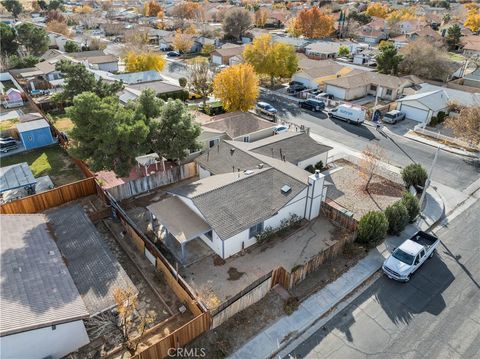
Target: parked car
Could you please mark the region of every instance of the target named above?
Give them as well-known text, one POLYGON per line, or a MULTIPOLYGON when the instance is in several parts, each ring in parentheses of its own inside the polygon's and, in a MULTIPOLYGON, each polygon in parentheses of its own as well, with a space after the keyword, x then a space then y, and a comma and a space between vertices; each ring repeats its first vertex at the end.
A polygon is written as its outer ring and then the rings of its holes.
POLYGON ((314 112, 319 111, 321 111, 325 109, 325 102, 322 101, 314 98, 311 98, 304 101, 301 101, 299 104, 300 107, 314 112))
POLYGON ((15 139, 11 137, 2 137, 4 138, 0 138, 0 152, 6 153, 7 152, 19 148, 15 139))
POLYGON ((355 107, 351 105, 344 104, 336 107, 329 112, 329 117, 339 119, 351 123, 360 124, 364 122, 366 113, 365 114, 365 110, 360 107, 355 107))
POLYGON ((256 112, 262 114, 275 117, 277 113, 278 112, 276 108, 274 108, 271 104, 264 102, 257 102, 256 107, 256 112))
POLYGON ((274 129, 274 133, 277 134, 288 132, 289 126, 287 125, 277 125, 274 129))
POLYGON ((334 98, 334 96, 330 94, 326 93, 323 92, 314 97, 318 99, 330 99, 330 100, 334 98))
POLYGON ((289 84, 291 85, 287 88, 287 92, 290 93, 294 93, 302 91, 306 89, 306 88, 303 84, 299 83, 292 83, 294 84, 289 84))
POLYGON ((400 112, 402 111, 395 110, 394 110, 387 112, 383 117, 383 122, 391 124, 394 124, 405 119, 405 113, 400 112))
POLYGON ((168 52, 167 53, 167 57, 179 57, 180 55, 181 54, 177 51, 170 51, 168 52))
POLYGON ((411 277, 426 260, 427 259, 433 257, 435 251, 439 243, 439 239, 435 236, 421 231, 419 231, 400 245, 392 253, 385 261, 382 267, 383 272, 390 278, 398 281, 407 282, 409 281, 411 277))

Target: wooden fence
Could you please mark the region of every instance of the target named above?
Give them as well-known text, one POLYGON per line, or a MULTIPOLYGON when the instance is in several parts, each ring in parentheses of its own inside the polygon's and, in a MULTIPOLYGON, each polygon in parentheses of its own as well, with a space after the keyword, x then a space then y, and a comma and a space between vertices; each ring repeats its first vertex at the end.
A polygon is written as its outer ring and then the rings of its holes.
POLYGON ((0 213, 5 214, 28 214, 40 212, 86 196, 92 195, 97 193, 97 186, 94 178, 88 178, 58 187, 48 191, 32 195, 0 206, 0 213))
POLYGON ((326 201, 322 203, 321 210, 322 214, 326 217, 331 220, 335 223, 348 230, 353 232, 357 230, 358 222, 353 217, 353 213, 344 208, 338 204, 334 201, 326 197, 326 201))
POLYGON ((162 186, 178 182, 193 177, 197 175, 197 165, 193 162, 173 167, 164 171, 153 174, 148 176, 142 177, 108 189, 107 191, 118 201, 126 199, 139 194, 144 193, 162 186))
POLYGON ((290 288, 290 273, 282 267, 279 267, 272 272, 272 278, 271 285, 272 289, 275 285, 279 284, 285 288, 287 289, 290 288))
POLYGON ((132 357, 134 359, 154 359, 170 357, 174 354, 174 349, 179 348, 184 346, 203 333, 209 330, 211 319, 209 313, 207 312, 199 315, 192 320, 165 337, 159 340, 159 341, 132 357))

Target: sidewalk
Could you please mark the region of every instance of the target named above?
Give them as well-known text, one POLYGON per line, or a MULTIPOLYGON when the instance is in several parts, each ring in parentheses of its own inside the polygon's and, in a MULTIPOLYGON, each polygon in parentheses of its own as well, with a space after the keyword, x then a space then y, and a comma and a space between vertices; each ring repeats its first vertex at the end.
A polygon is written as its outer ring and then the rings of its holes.
POLYGON ((274 324, 251 339, 229 357, 238 359, 249 358, 268 358, 278 354, 285 355, 290 352, 289 344, 296 345, 304 340, 299 338, 299 343, 292 343, 315 324, 322 320, 328 321, 328 318, 322 318, 328 314, 333 315, 342 301, 360 286, 380 269, 385 258, 404 240, 420 229, 426 231, 442 218, 444 211, 443 201, 433 188, 429 188, 427 192, 426 203, 423 213, 424 218, 420 218, 414 223, 407 226, 401 236, 389 236, 382 244, 371 250, 369 254, 348 271, 335 281, 329 284, 301 303, 298 309, 289 316, 285 315, 274 324))

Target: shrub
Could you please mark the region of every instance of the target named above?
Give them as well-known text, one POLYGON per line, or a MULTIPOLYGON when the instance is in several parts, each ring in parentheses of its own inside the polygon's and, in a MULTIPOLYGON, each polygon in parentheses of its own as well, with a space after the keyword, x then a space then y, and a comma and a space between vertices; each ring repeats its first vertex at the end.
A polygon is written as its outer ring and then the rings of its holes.
POLYGON ((364 244, 370 247, 374 247, 384 239, 387 233, 388 227, 388 221, 384 213, 380 211, 370 211, 361 218, 358 225, 358 231, 357 242, 364 244))
POLYGON ((67 40, 64 46, 65 51, 68 53, 76 52, 80 52, 81 48, 80 47, 76 42, 69 40, 67 40))
POLYGON ((317 170, 321 170, 319 171, 323 170, 324 166, 323 167, 323 163, 324 162, 320 161, 315 164, 315 169, 317 170))
POLYGON ((426 170, 419 164, 411 164, 402 169, 401 174, 406 187, 409 188, 411 185, 418 189, 423 188, 428 177, 426 170))
POLYGON ((406 208, 408 212, 410 222, 413 222, 420 212, 419 202, 416 196, 409 192, 405 192, 401 200, 403 204, 406 208))
POLYGON ((385 211, 385 215, 388 221, 388 231, 390 234, 397 235, 405 228, 409 221, 409 214, 407 209, 401 201, 398 201, 393 204, 387 207, 385 211))
POLYGON ((291 315, 297 309, 299 305, 299 301, 297 297, 289 297, 285 303, 284 304, 284 311, 287 315, 291 315))
POLYGON ((185 87, 187 84, 187 79, 183 77, 182 77, 178 79, 179 83, 180 86, 184 88, 185 88, 185 87))
POLYGON ((305 170, 313 174, 314 172, 315 174, 315 167, 312 165, 308 165, 306 168, 305 166, 305 170))

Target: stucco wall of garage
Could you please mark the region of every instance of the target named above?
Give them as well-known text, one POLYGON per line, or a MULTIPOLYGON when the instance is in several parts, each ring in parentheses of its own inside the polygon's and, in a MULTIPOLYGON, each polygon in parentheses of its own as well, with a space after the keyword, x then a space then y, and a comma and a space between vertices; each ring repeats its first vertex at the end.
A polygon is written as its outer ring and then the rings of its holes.
POLYGON ((327 162, 328 156, 328 152, 326 152, 321 154, 320 154, 311 158, 298 162, 297 166, 303 169, 308 166, 310 165, 314 165, 313 166, 320 161, 322 161, 323 165, 325 166, 327 162))
POLYGON ((397 110, 405 113, 407 119, 411 119, 420 123, 428 123, 432 117, 433 113, 427 109, 416 106, 415 103, 410 104, 405 102, 399 102, 397 106, 397 110))

